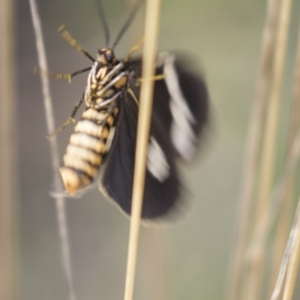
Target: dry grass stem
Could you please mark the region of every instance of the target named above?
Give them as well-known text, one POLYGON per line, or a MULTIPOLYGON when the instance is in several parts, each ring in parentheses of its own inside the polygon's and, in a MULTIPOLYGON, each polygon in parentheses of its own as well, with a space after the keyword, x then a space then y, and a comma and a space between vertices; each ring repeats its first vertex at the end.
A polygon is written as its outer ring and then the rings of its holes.
MULTIPOLYGON (((56 193, 55 197, 59 232, 64 270, 68 286, 70 300, 76 300, 75 295, 72 276, 72 272, 69 241, 65 207, 65 200, 63 196, 61 196, 62 186, 58 173, 59 167, 59 158, 57 142, 56 138, 54 136, 50 141, 51 154, 54 177, 54 185, 56 193)), ((38 64, 40 69, 44 70, 48 70, 45 48, 40 19, 36 2, 35 0, 29 0, 34 31, 36 39, 36 43, 38 56, 38 64)), ((45 76, 41 76, 43 96, 46 119, 48 133, 53 132, 55 128, 53 110, 48 78, 45 76)))
MULTIPOLYGON (((153 291, 153 297, 157 300, 162 300, 167 299, 166 292, 166 273, 165 271, 166 263, 164 259, 165 251, 165 247, 164 238, 163 234, 159 228, 147 228, 143 233, 142 243, 140 243, 140 248, 139 252, 142 257, 147 257, 147 263, 145 267, 150 277, 149 281, 145 284, 147 284, 146 290, 153 291), (150 244, 152 247, 148 248, 150 244)), ((138 13, 135 17, 134 23, 127 35, 132 43, 136 43, 138 41, 144 42, 144 36, 141 40, 141 29, 144 25, 144 16, 142 13, 138 13)), ((127 0, 129 11, 131 11, 136 3, 136 0, 127 0)))
POLYGON ((254 234, 254 240, 259 240, 260 242, 251 246, 252 254, 249 276, 249 283, 246 292, 248 299, 259 299, 261 293, 263 274, 263 264, 265 253, 265 240, 261 240, 258 238, 265 230, 266 222, 265 220, 268 213, 275 161, 275 143, 278 119, 282 78, 288 29, 290 16, 291 0, 283 0, 279 17, 278 34, 275 46, 273 78, 272 87, 270 93, 270 98, 268 106, 265 132, 264 133, 264 142, 262 151, 261 178, 258 193, 254 234))
MULTIPOLYGON (((271 204, 269 209, 268 209, 264 220, 265 224, 262 231, 260 233, 252 243, 254 246, 266 240, 268 234, 278 215, 281 206, 284 199, 285 186, 287 178, 291 177, 294 172, 300 157, 300 129, 291 147, 291 153, 286 163, 285 168, 284 174, 282 178, 279 182, 274 189, 271 204)), ((273 299, 277 299, 280 294, 278 294, 281 290, 282 285, 287 265, 288 257, 286 254, 281 264, 281 269, 280 274, 277 280, 277 284, 275 289, 273 292, 274 297, 277 297, 273 299)), ((254 250, 250 249, 249 252, 253 255, 254 250)), ((291 249, 288 245, 287 249, 291 249)), ((286 250, 288 254, 290 250, 286 250)))
MULTIPOLYGON (((275 243, 271 274, 274 274, 274 278, 271 283, 272 283, 271 288, 273 288, 276 280, 275 276, 278 272, 280 265, 281 258, 285 247, 289 232, 289 229, 291 225, 291 214, 294 186, 294 173, 290 172, 289 176, 287 176, 284 185, 284 192, 282 205, 280 210, 280 214, 278 222, 280 225, 277 229, 276 239, 275 243)), ((300 120, 300 53, 300 28, 299 26, 298 44, 298 48, 296 61, 295 74, 295 82, 294 86, 293 99, 291 107, 290 117, 289 132, 289 136, 287 148, 287 160, 289 160, 289 157, 293 155, 293 143, 299 128, 300 120)))
MULTIPOLYGON (((298 259, 294 256, 292 261, 291 259, 291 255, 293 252, 294 254, 296 250, 299 250, 299 244, 300 246, 299 239, 300 217, 300 200, 299 198, 297 210, 296 211, 294 224, 290 232, 290 234, 282 260, 280 269, 278 277, 275 288, 272 295, 271 300, 278 300, 281 293, 286 273, 289 264, 290 264, 294 262, 298 259)), ((282 298, 286 300, 291 298, 282 298)), ((289 274, 292 275, 292 273, 289 274)))
MULTIPOLYGON (((284 287, 283 300, 291 300, 293 296, 295 285, 296 280, 299 267, 300 255, 300 238, 299 234, 300 224, 300 219, 299 212, 298 210, 298 215, 296 216, 297 222, 296 227, 297 225, 297 230, 293 247, 292 246, 290 257, 288 262, 287 273, 284 287)), ((300 204, 300 199, 299 202, 300 204)))
POLYGON ((295 79, 293 95, 293 101, 291 109, 291 118, 289 134, 289 145, 291 145, 294 140, 295 136, 299 129, 300 125, 300 73, 300 25, 299 27, 297 53, 296 63, 295 74, 295 79))
MULTIPOLYGON (((299 235, 300 225, 300 217, 296 216, 298 222, 297 227, 298 225, 298 234, 296 238, 295 245, 292 251, 288 267, 286 280, 285 282, 283 298, 284 300, 288 300, 292 299, 293 294, 297 275, 299 266, 300 250, 300 239, 299 235)), ((296 130, 299 130, 300 108, 300 27, 299 25, 298 42, 297 52, 295 77, 294 92, 293 102, 291 112, 290 132, 289 140, 293 139, 295 135, 296 130)), ((289 177, 291 184, 291 191, 293 186, 292 187, 293 180, 292 176, 289 177)), ((283 220, 287 223, 289 219, 287 215, 286 217, 287 220, 283 220)))
POLYGON ((237 233, 236 242, 236 246, 232 260, 233 264, 231 278, 230 299, 240 299, 242 286, 241 282, 243 277, 244 255, 245 255, 249 233, 251 204, 253 199, 255 177, 257 173, 257 169, 259 152, 261 142, 263 122, 265 114, 266 101, 271 80, 272 63, 278 18, 279 0, 270 0, 268 3, 266 22, 264 30, 259 72, 257 82, 255 99, 249 128, 247 145, 246 149, 243 175, 239 199, 240 205, 238 212, 237 233))
MULTIPOLYGON (((296 166, 299 161, 300 153, 300 128, 292 144, 289 157, 285 165, 285 169, 283 173, 283 176, 274 189, 272 193, 272 198, 270 208, 268 210, 264 220, 265 222, 264 229, 259 236, 256 236, 257 240, 253 240, 253 246, 266 240, 268 234, 277 217, 284 198, 285 185, 287 178, 291 177, 291 176, 295 171, 296 166)), ((277 285, 277 286, 273 293, 278 297, 277 293, 281 290, 283 280, 282 276, 284 275, 286 270, 286 266, 281 267, 281 271, 277 285)), ((281 265, 287 264, 287 259, 286 261, 287 256, 286 255, 281 265)), ((252 248, 248 252, 253 253, 252 248)), ((290 249, 290 246, 286 248, 290 249)))
MULTIPOLYGON (((290 152, 287 160, 285 165, 285 169, 283 173, 283 176, 279 182, 274 189, 272 195, 271 205, 268 211, 271 218, 269 223, 270 223, 269 227, 266 230, 267 233, 271 228, 270 226, 274 223, 282 205, 285 199, 284 197, 286 189, 286 182, 291 178, 295 171, 296 166, 299 161, 300 153, 300 130, 298 130, 298 134, 296 135, 292 144, 290 147, 290 152)), ((266 238, 263 234, 262 240, 266 238)))
POLYGON ((0 57, 0 139, 0 188, 1 192, 0 209, 0 299, 5 299, 12 300, 17 298, 17 277, 16 271, 17 265, 16 261, 17 255, 17 243, 18 183, 18 178, 17 167, 18 163, 16 126, 17 122, 15 93, 16 87, 14 47, 14 2, 7 0, 0 1, 0 34, 1 38, 0 57))
POLYGON ((299 216, 297 216, 298 220, 297 227, 297 235, 295 238, 295 244, 291 251, 292 251, 288 264, 286 279, 285 283, 283 296, 283 300, 291 300, 293 296, 295 285, 296 280, 299 267, 300 255, 300 240, 299 231, 300 227, 299 216))
POLYGON ((150 127, 151 114, 152 108, 152 98, 154 81, 150 79, 154 74, 159 24, 160 9, 161 1, 159 0, 148 0, 146 8, 145 31, 145 41, 143 53, 143 67, 142 76, 144 80, 141 86, 138 126, 135 165, 132 204, 131 218, 129 242, 127 266, 125 290, 124 300, 129 300, 133 299, 133 293, 135 276, 138 242, 144 186, 147 150, 150 127))

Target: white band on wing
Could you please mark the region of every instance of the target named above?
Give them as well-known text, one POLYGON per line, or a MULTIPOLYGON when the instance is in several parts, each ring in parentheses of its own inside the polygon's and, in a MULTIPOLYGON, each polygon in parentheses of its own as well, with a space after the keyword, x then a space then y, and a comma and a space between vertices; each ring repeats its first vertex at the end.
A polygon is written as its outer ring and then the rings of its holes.
POLYGON ((185 98, 181 91, 176 70, 174 66, 175 56, 171 54, 166 56, 164 66, 164 74, 166 75, 165 80, 169 93, 171 97, 170 102, 170 109, 172 114, 173 120, 171 127, 171 138, 174 146, 183 158, 187 161, 191 159, 195 151, 195 147, 196 137, 192 129, 191 123, 192 125, 196 122, 188 106, 185 98))
POLYGON ((163 151, 153 136, 150 137, 150 142, 148 148, 148 154, 147 168, 151 174, 161 182, 165 181, 165 179, 169 176, 170 172, 170 167, 166 159, 166 157, 163 151))

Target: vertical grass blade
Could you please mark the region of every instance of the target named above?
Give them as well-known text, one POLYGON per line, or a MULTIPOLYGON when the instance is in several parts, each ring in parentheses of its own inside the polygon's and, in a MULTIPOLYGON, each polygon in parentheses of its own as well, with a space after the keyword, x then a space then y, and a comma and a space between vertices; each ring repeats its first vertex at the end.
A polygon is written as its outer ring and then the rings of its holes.
MULTIPOLYGON (((299 233, 300 227, 300 212, 298 209, 297 211, 296 219, 297 221, 297 230, 293 247, 291 249, 291 253, 289 259, 286 278, 284 289, 283 298, 281 299, 286 300, 291 300, 293 296, 295 285, 296 280, 299 267, 300 255, 300 237, 299 233)), ((300 199, 299 202, 300 204, 300 199)))
POLYGON ((287 38, 290 16, 291 0, 283 0, 280 11, 278 29, 278 33, 275 46, 273 77, 272 87, 270 93, 270 98, 267 111, 266 128, 264 134, 264 142, 262 151, 261 170, 261 178, 258 193, 254 234, 254 240, 259 241, 251 246, 252 251, 253 249, 249 277, 249 283, 247 293, 248 299, 258 299, 262 293, 262 286, 265 250, 265 241, 258 238, 265 229, 266 224, 265 219, 269 212, 268 213, 269 208, 274 169, 275 161, 275 145, 277 126, 279 113, 280 97, 283 71, 287 38))
POLYGON ((9 0, 2 0, 0 3, 0 34, 1 38, 0 57, 0 153, 0 189, 1 193, 0 200, 0 299, 12 300, 17 298, 17 280, 16 271, 17 265, 16 261, 17 255, 17 227, 18 185, 17 162, 18 162, 16 125, 17 123, 15 93, 16 87, 14 47, 14 39, 15 35, 14 28, 14 2, 9 0))
MULTIPOLYGON (((271 300, 279 300, 284 282, 288 265, 295 262, 298 258, 296 257, 300 254, 296 254, 295 251, 299 250, 299 245, 300 245, 299 241, 300 215, 300 199, 299 199, 293 226, 290 232, 289 238, 284 252, 276 285, 271 297, 271 300), (292 254, 292 260, 290 259, 292 254)), ((285 294, 282 299, 288 300, 286 299, 292 299, 287 297, 291 297, 293 289, 288 285, 291 283, 290 278, 287 278, 285 289, 285 294), (287 294, 287 288, 290 289, 287 294)), ((295 269, 291 270, 289 275, 295 275, 295 269)))
POLYGON ((269 0, 268 4, 265 27, 264 29, 259 71, 257 80, 255 97, 253 107, 248 133, 248 137, 245 155, 243 175, 240 192, 239 199, 240 206, 238 210, 236 241, 232 259, 232 265, 229 276, 231 278, 229 299, 234 300, 240 300, 241 294, 244 262, 250 228, 250 215, 253 197, 255 177, 257 174, 257 170, 259 151, 261 143, 263 123, 265 116, 266 101, 271 81, 272 62, 278 17, 279 4, 280 0, 269 0))
POLYGON ((281 87, 285 53, 290 16, 291 0, 283 0, 282 3, 279 18, 278 33, 275 47, 273 77, 272 87, 270 93, 270 97, 267 114, 266 127, 264 134, 264 141, 262 153, 261 168, 261 178, 258 193, 254 234, 254 240, 256 243, 251 245, 252 253, 249 277, 249 283, 246 292, 248 299, 259 299, 262 293, 262 287, 266 241, 259 238, 261 233, 265 231, 266 221, 265 222, 266 217, 269 213, 271 191, 274 171, 275 159, 275 144, 279 110, 281 87))
MULTIPOLYGON (((69 300, 74 300, 76 299, 74 290, 72 274, 71 259, 67 224, 65 206, 65 200, 63 196, 61 196, 61 191, 63 190, 60 178, 58 173, 59 167, 59 160, 58 147, 56 137, 53 137, 50 141, 50 146, 52 163, 54 178, 54 186, 56 193, 55 199, 59 232, 59 233, 64 271, 68 287, 69 295, 69 300)), ((31 13, 37 48, 39 69, 48 70, 47 63, 46 54, 43 37, 40 17, 38 11, 37 5, 35 0, 29 0, 31 13)), ((52 102, 48 78, 45 76, 41 76, 43 96, 47 128, 49 134, 55 130, 52 102)))
MULTIPOLYGON (((292 222, 291 217, 292 207, 292 203, 294 192, 295 183, 294 175, 295 175, 292 171, 289 176, 286 177, 284 184, 284 192, 282 204, 280 210, 280 214, 278 222, 279 225, 277 231, 276 238, 274 246, 274 250, 271 274, 274 274, 273 278, 277 275, 280 265, 281 258, 285 247, 289 232, 290 227, 292 222)), ((295 75, 294 89, 293 94, 293 98, 290 112, 290 116, 289 131, 288 133, 289 137, 287 147, 287 161, 291 159, 289 159, 293 154, 293 143, 296 137, 297 131, 299 130, 300 118, 300 26, 299 26, 297 54, 296 60, 295 75)), ((271 289, 274 285, 275 279, 273 279, 271 283, 271 289)))
POLYGON ((297 235, 295 238, 295 243, 293 248, 292 248, 290 257, 288 265, 287 274, 285 283, 283 296, 282 300, 291 300, 293 296, 295 285, 296 280, 299 267, 300 255, 300 237, 299 233, 300 227, 300 220, 299 211, 296 217, 298 221, 297 222, 297 235))
POLYGON ((124 300, 133 300, 133 295, 135 276, 138 242, 144 186, 147 151, 152 107, 152 99, 154 82, 151 78, 154 74, 156 54, 158 35, 161 0, 148 0, 146 8, 145 31, 145 41, 143 53, 143 69, 142 74, 143 82, 141 86, 138 123, 136 153, 134 175, 133 191, 131 217, 128 254, 126 278, 124 300))
MULTIPOLYGON (((299 130, 300 110, 300 28, 299 26, 296 66, 295 76, 294 93, 293 101, 291 109, 290 129, 289 136, 289 144, 291 144, 291 140, 295 139, 296 131, 299 130)), ((284 289, 283 299, 288 300, 292 299, 293 294, 297 275, 299 266, 300 250, 300 238, 299 233, 300 227, 299 220, 300 222, 300 217, 296 216, 298 223, 298 234, 296 238, 295 245, 292 251, 288 266, 286 279, 284 289)), ((287 184, 290 189, 290 195, 293 187, 293 174, 289 176, 287 184)), ((289 220, 289 215, 285 215, 283 220, 286 225, 286 227, 289 220)), ((289 158, 293 153, 291 146, 289 148, 289 158)), ((279 226, 282 226, 281 222, 279 226)))

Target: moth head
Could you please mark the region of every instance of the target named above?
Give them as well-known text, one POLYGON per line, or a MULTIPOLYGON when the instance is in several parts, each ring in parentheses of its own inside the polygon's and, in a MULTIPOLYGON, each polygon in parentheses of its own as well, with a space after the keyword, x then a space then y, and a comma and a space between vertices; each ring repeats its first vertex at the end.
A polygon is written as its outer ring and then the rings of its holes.
POLYGON ((97 56, 97 61, 103 65, 107 65, 114 64, 117 60, 113 51, 113 50, 106 48, 101 48, 103 49, 99 49, 97 56))

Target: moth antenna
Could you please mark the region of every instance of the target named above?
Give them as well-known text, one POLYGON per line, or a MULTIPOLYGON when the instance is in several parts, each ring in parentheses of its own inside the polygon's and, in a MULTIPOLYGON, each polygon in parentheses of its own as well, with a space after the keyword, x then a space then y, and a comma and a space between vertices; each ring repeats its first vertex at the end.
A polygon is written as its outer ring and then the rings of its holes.
POLYGON ((119 42, 121 38, 122 38, 124 34, 127 30, 133 21, 142 4, 143 0, 137 0, 137 1, 134 6, 128 18, 123 26, 120 31, 111 48, 112 49, 114 49, 119 42))
POLYGON ((108 24, 105 15, 102 1, 100 0, 98 0, 97 3, 98 10, 100 15, 100 18, 102 23, 105 36, 105 42, 107 49, 109 46, 110 38, 110 34, 108 24))
POLYGON ((72 78, 77 75, 91 70, 91 67, 86 68, 72 73, 54 73, 49 71, 43 70, 37 67, 35 67, 34 70, 34 75, 39 74, 46 77, 58 80, 62 79, 63 80, 68 80, 70 84, 72 79, 72 78))
POLYGON ((89 58, 90 60, 94 62, 95 60, 80 44, 76 41, 66 29, 64 25, 62 25, 58 30, 62 37, 69 45, 73 47, 79 52, 83 54, 89 58))

